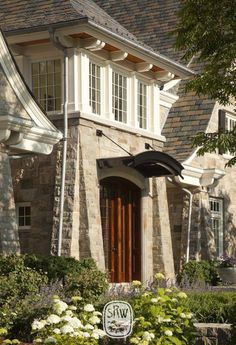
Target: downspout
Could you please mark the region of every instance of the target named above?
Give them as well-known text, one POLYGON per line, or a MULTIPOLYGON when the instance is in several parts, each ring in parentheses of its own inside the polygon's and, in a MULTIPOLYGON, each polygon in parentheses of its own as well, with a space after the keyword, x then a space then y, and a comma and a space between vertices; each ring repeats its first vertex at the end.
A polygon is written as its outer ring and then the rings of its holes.
POLYGON ((55 36, 55 32, 53 29, 49 29, 49 32, 51 41, 56 48, 63 51, 64 57, 64 91, 63 114, 64 119, 63 138, 62 137, 63 144, 62 161, 61 176, 61 186, 59 214, 59 220, 58 239, 57 256, 61 256, 62 241, 63 223, 64 206, 65 186, 66 167, 67 161, 67 148, 68 126, 68 58, 67 47, 63 46, 55 36))
POLYGON ((190 242, 191 222, 192 210, 192 206, 193 196, 192 192, 185 188, 182 188, 183 191, 189 195, 189 202, 188 217, 188 221, 187 236, 187 240, 186 257, 186 263, 190 262, 189 261, 190 242))
MULTIPOLYGON (((193 198, 193 193, 189 190, 186 188, 181 188, 183 191, 189 195, 189 202, 188 215, 188 219, 187 236, 187 240, 186 257, 186 262, 189 262, 190 243, 191 223, 192 210, 193 198)), ((167 179, 173 184, 178 187, 180 187, 180 185, 171 178, 169 176, 167 179)))

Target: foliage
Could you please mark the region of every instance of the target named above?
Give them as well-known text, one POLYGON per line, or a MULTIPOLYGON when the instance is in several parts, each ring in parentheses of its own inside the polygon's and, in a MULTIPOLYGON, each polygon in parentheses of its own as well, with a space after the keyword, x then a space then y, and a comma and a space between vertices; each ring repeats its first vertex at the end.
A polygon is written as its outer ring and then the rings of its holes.
POLYGON ((12 255, 8 256, 0 256, 0 327, 6 327, 11 338, 18 338, 25 341, 30 341, 30 325, 35 318, 45 317, 51 307, 52 296, 56 294, 64 299, 69 298, 75 293, 84 297, 84 301, 97 301, 100 295, 106 290, 107 286, 106 275, 98 270, 93 260, 89 259, 80 262, 72 258, 27 256, 12 255))
POLYGON ((34 342, 37 343, 43 342, 44 344, 55 343, 59 345, 94 345, 98 344, 100 338, 105 337, 105 332, 98 326, 101 322, 101 313, 95 310, 94 306, 91 304, 84 304, 83 299, 79 296, 72 297, 70 305, 66 303, 55 296, 53 302, 52 309, 45 319, 35 319, 32 324, 32 332, 34 336, 34 342))
POLYGON ((219 282, 219 278, 215 264, 213 261, 208 261, 204 260, 200 261, 196 261, 192 260, 187 263, 184 264, 180 272, 177 277, 177 280, 179 284, 183 285, 187 282, 191 285, 193 285, 200 281, 202 281, 210 285, 215 285, 219 282))
POLYGON ((131 305, 132 305, 135 317, 133 332, 129 340, 130 344, 149 345, 171 345, 173 344, 178 345, 193 344, 193 329, 192 314, 184 301, 188 297, 185 293, 180 291, 175 288, 164 288, 158 287, 157 281, 155 281, 151 288, 147 290, 141 285, 135 285, 135 295, 130 301, 131 305))
POLYGON ((88 258, 82 261, 79 261, 74 258, 69 257, 45 256, 27 255, 24 259, 26 265, 33 268, 39 272, 44 271, 50 282, 62 281, 66 296, 81 295, 84 299, 93 303, 107 290, 108 285, 106 275, 99 270, 98 269, 94 260, 90 258, 88 258))
POLYGON ((175 31, 176 37, 176 48, 185 51, 184 59, 189 59, 196 55, 198 62, 203 63, 203 67, 202 71, 196 74, 195 78, 188 83, 188 88, 195 90, 200 94, 208 94, 212 99, 217 99, 223 104, 229 103, 230 99, 236 96, 236 70, 235 66, 236 46, 236 2, 228 0, 217 1, 213 0, 181 0, 181 8, 179 12, 179 21, 175 31))
POLYGON ((184 301, 187 307, 193 312, 197 322, 216 323, 231 323, 236 325, 236 292, 220 291, 218 289, 214 291, 196 292, 188 292, 188 300, 184 301))
POLYGON ((218 267, 236 267, 236 260, 235 258, 224 255, 225 256, 221 256, 217 264, 218 267))

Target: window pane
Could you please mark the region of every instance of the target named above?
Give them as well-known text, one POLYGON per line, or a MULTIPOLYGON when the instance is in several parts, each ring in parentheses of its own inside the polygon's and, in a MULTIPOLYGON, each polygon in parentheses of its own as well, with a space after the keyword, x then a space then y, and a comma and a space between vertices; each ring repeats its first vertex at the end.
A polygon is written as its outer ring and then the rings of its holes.
POLYGON ((61 106, 61 61, 60 59, 56 60, 50 60, 32 64, 32 90, 36 98, 39 102, 42 107, 47 111, 60 110, 61 106), (54 99, 58 98, 57 103, 54 99), (60 104, 58 108, 56 104, 60 104))
POLYGON ((96 114, 100 115, 101 103, 100 105, 101 94, 100 96, 101 90, 100 84, 101 86, 100 71, 101 67, 100 66, 95 64, 95 63, 90 62, 89 65, 89 98, 91 109, 92 112, 96 114))
POLYGON ((127 113, 126 115, 127 109, 127 88, 126 86, 127 82, 127 78, 124 76, 115 72, 113 72, 113 76, 112 81, 113 85, 112 86, 112 96, 113 112, 115 119, 115 120, 126 123, 127 119, 127 113))

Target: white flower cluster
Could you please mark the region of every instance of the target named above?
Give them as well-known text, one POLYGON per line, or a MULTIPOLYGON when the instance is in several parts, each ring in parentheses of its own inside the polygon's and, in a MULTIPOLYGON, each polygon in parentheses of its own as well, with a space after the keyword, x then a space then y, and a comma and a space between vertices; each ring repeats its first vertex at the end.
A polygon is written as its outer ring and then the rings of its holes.
POLYGON ((92 338, 91 339, 94 344, 94 339, 98 340, 106 335, 104 331, 98 328, 98 325, 102 320, 98 317, 102 315, 99 311, 95 311, 94 305, 90 304, 85 305, 82 312, 76 314, 77 306, 70 306, 66 303, 62 301, 58 298, 54 298, 53 310, 54 314, 49 315, 46 319, 38 320, 34 320, 32 324, 32 330, 36 335, 34 342, 38 343, 42 342, 46 344, 52 344, 57 342, 57 339, 62 339, 64 340, 66 336, 72 337, 87 338, 87 339, 92 338), (40 338, 42 332, 43 336, 40 338), (45 333, 47 336, 45 337, 45 333))

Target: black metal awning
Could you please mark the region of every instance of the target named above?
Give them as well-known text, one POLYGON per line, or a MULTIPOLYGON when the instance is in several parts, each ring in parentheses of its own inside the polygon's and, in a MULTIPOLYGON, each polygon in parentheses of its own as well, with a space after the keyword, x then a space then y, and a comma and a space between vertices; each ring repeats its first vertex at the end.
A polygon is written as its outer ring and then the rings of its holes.
POLYGON ((169 155, 165 153, 157 151, 145 151, 133 156, 118 157, 106 158, 98 159, 97 161, 99 169, 108 168, 112 168, 119 167, 123 165, 135 169, 145 177, 155 177, 175 175, 176 176, 178 175, 182 177, 181 172, 184 168, 179 162, 169 155))

